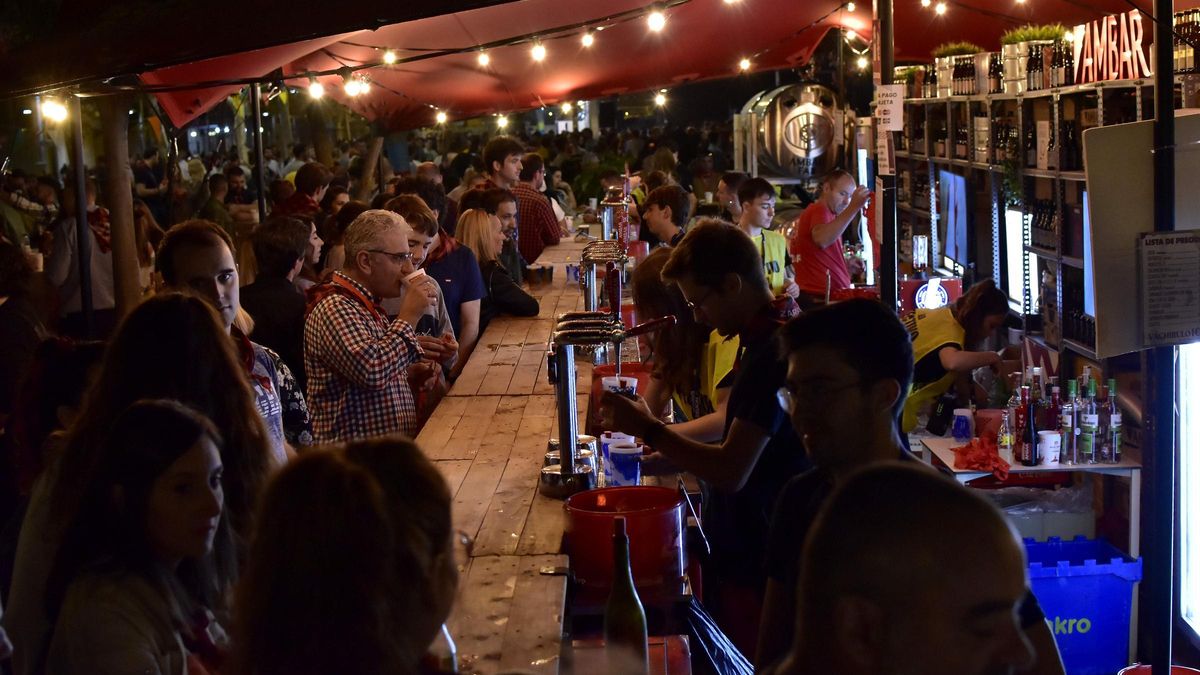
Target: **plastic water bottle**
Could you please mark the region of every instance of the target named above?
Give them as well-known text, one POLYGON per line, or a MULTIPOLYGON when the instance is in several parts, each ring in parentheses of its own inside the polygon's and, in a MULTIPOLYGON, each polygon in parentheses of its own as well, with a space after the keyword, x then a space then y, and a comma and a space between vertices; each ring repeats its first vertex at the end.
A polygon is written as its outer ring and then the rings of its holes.
POLYGON ((1002 421, 997 436, 997 445, 999 457, 1010 465, 1014 464, 1013 445, 1013 431, 1008 411, 1006 410, 1002 412, 1002 421))

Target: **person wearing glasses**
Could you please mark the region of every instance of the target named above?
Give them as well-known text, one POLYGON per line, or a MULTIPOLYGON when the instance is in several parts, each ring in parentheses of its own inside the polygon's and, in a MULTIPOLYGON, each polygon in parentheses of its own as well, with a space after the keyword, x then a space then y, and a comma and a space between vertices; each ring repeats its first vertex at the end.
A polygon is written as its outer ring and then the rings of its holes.
POLYGON ((341 270, 334 273, 330 281, 312 289, 304 336, 304 357, 314 437, 320 443, 364 439, 395 433, 415 436, 418 421, 416 407, 407 375, 408 367, 422 360, 425 355, 413 328, 438 296, 430 277, 423 275, 407 280, 414 272, 404 219, 399 214, 377 209, 363 212, 347 228, 344 239, 346 260, 341 270), (403 295, 396 319, 389 320, 379 303, 382 299, 403 295))
POLYGON ((625 432, 642 438, 658 454, 704 481, 703 525, 713 552, 704 569, 705 603, 734 644, 747 653, 753 653, 766 578, 764 567, 768 525, 776 496, 789 479, 810 467, 777 399, 777 390, 782 386, 785 366, 775 347, 776 335, 785 322, 800 312, 792 297, 775 297, 768 284, 757 245, 746 233, 729 223, 711 218, 698 220, 678 244, 661 271, 662 280, 677 285, 696 321, 711 326, 726 338, 739 336, 740 348, 726 409, 721 443, 711 444, 689 439, 651 414, 645 402, 607 393, 601 400, 602 429, 625 432))
MULTIPOLYGON (((755 665, 761 672, 784 659, 796 633, 796 617, 813 615, 813 607, 797 606, 801 558, 816 559, 829 551, 805 550, 814 546, 810 534, 819 513, 835 491, 853 475, 871 468, 897 462, 923 467, 904 447, 898 425, 913 376, 914 348, 904 324, 878 301, 859 299, 836 303, 807 313, 785 325, 780 334, 780 351, 786 363, 786 382, 778 391, 779 400, 815 468, 789 481, 776 501, 767 548, 767 588, 755 665)), ((1036 651, 1036 675, 1062 675, 1062 663, 1045 618, 1034 596, 1027 589, 1017 609, 1021 629, 1036 651)), ((961 669, 941 670, 931 667, 930 672, 967 672, 961 669)), ((919 538, 915 528, 909 536, 919 538)))

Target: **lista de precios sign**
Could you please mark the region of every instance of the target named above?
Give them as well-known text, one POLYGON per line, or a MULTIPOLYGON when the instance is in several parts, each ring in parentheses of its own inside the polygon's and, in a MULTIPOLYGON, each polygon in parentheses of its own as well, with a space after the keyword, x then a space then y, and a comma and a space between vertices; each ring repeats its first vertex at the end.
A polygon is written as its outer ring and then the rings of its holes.
POLYGON ((1087 83, 1111 80, 1150 78, 1153 74, 1146 55, 1147 47, 1142 43, 1146 35, 1140 14, 1137 10, 1117 15, 1111 15, 1073 28, 1073 39, 1076 83, 1087 83))

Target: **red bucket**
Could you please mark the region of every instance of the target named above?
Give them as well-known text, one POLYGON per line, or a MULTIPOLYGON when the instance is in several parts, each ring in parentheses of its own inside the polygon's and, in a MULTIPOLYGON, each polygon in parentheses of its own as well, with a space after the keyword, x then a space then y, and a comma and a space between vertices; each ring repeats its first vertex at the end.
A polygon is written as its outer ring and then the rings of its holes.
POLYGON ((663 596, 678 588, 683 579, 686 565, 684 539, 684 502, 678 491, 669 488, 650 486, 607 487, 578 493, 566 500, 567 521, 564 535, 565 549, 570 558, 572 571, 582 593, 591 597, 606 598, 612 583, 613 551, 612 534, 614 517, 624 515, 630 543, 631 566, 635 583, 643 597, 663 596))
MULTIPOLYGON (((1118 675, 1151 675, 1152 669, 1151 665, 1134 665, 1118 671, 1118 675)), ((1200 670, 1182 666, 1172 666, 1171 671, 1171 675, 1200 675, 1200 670)))

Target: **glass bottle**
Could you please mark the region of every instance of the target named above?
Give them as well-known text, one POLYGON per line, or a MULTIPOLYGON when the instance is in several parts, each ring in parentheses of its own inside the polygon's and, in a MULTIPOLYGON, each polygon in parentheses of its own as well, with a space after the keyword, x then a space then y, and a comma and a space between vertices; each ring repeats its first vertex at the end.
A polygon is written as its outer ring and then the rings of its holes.
POLYGON ((1095 380, 1089 380, 1087 384, 1087 393, 1080 417, 1080 433, 1079 444, 1083 462, 1091 464, 1096 462, 1097 433, 1099 425, 1099 413, 1096 402, 1096 387, 1095 380))
POLYGON ((1078 427, 1076 415, 1077 384, 1075 380, 1069 380, 1067 397, 1062 403, 1060 409, 1060 425, 1061 461, 1066 464, 1078 464, 1078 452, 1077 439, 1078 427))
POLYGON ((1013 429, 1010 420, 1009 412, 1006 409, 1002 414, 1001 424, 997 436, 997 445, 999 457, 1010 465, 1014 464, 1013 445, 1014 447, 1013 429))
POLYGON ((627 535, 625 518, 617 516, 613 524, 613 585, 605 608, 603 629, 609 674, 636 675, 649 673, 648 656, 648 637, 646 615, 634 584, 630 558, 629 539, 627 535))
POLYGON ((1108 381, 1109 397, 1109 407, 1108 411, 1109 419, 1109 444, 1110 450, 1109 461, 1113 463, 1120 463, 1122 456, 1122 415, 1120 411, 1117 394, 1116 380, 1111 377, 1108 381))
POLYGON ((1110 407, 1110 391, 1107 387, 1098 386, 1099 395, 1096 402, 1097 415, 1096 440, 1095 445, 1096 449, 1097 463, 1111 463, 1111 439, 1109 433, 1111 420, 1109 411, 1110 407))

